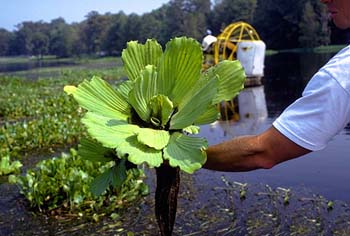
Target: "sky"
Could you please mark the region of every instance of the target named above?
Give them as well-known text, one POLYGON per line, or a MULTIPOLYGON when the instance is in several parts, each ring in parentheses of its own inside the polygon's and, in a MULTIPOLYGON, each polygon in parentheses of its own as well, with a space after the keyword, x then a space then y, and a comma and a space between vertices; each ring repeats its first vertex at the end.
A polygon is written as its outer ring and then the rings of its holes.
POLYGON ((84 20, 87 13, 94 10, 99 12, 101 15, 107 12, 114 13, 121 11, 127 14, 135 13, 140 15, 151 11, 160 7, 164 4, 169 2, 169 0, 0 0, 0 28, 4 28, 7 30, 12 31, 16 29, 16 25, 24 21, 37 21, 41 20, 48 22, 59 17, 63 17, 67 23, 78 22, 84 20))

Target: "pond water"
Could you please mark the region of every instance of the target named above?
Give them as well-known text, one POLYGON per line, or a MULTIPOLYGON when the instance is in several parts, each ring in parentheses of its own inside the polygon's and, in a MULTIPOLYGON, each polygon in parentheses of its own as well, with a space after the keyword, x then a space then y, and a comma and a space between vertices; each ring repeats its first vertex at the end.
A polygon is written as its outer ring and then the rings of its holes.
POLYGON ((28 60, 21 62, 12 62, 8 63, 4 62, 0 62, 0 73, 9 73, 13 72, 24 71, 38 68, 49 67, 67 66, 76 64, 72 61, 66 60, 43 60, 45 61, 40 60, 28 59, 28 60))
MULTIPOLYGON (((233 181, 261 184, 265 184, 275 187, 281 187, 311 191, 321 195, 331 200, 341 200, 346 202, 350 202, 350 181, 350 162, 349 158, 350 130, 350 126, 348 126, 335 137, 324 150, 311 153, 304 156, 281 164, 269 170, 259 170, 248 172, 232 173, 214 172, 205 170, 201 170, 200 175, 205 176, 210 172, 211 177, 224 175, 229 179, 233 181)), ((267 116, 252 116, 248 119, 244 119, 238 122, 219 122, 213 125, 206 126, 202 127, 201 135, 206 136, 211 144, 217 143, 239 135, 259 133, 269 127, 276 117, 290 104, 300 96, 306 84, 315 72, 328 61, 332 54, 299 53, 282 53, 266 57, 265 64, 265 74, 262 87, 251 88, 254 90, 263 89, 265 93, 267 116)))

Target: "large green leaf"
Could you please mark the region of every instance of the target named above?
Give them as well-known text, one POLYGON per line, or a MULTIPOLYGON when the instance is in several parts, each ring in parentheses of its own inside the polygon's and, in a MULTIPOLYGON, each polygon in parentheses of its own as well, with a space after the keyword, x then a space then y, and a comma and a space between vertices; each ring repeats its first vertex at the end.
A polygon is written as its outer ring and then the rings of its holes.
POLYGON ((210 78, 211 77, 217 76, 219 82, 218 87, 218 91, 214 99, 212 104, 217 104, 222 101, 227 101, 233 98, 238 95, 239 91, 241 91, 244 87, 244 83, 246 76, 243 68, 238 60, 233 61, 225 60, 218 64, 208 69, 207 74, 210 78))
POLYGON ((104 147, 99 143, 90 139, 83 138, 80 142, 78 152, 79 155, 85 159, 92 161, 103 162, 108 162, 116 159, 116 154, 114 149, 104 147))
POLYGON ((161 95, 157 95, 153 97, 150 99, 149 104, 151 111, 151 121, 154 125, 158 126, 154 122, 160 121, 160 126, 164 127, 168 122, 173 112, 173 104, 167 96, 161 95))
POLYGON ((112 173, 113 173, 111 169, 108 169, 108 170, 104 172, 95 178, 92 182, 90 186, 90 191, 97 196, 101 195, 103 192, 107 190, 111 183, 111 177, 112 173))
POLYGON ((147 128, 140 128, 138 131, 137 140, 141 143, 155 149, 160 150, 164 148, 168 143, 170 138, 170 135, 168 131, 164 130, 158 130, 147 128))
POLYGON ((91 184, 90 189, 93 194, 97 195, 97 196, 102 194, 110 185, 116 188, 120 188, 126 179, 127 177, 126 170, 125 161, 126 160, 122 159, 114 166, 111 168, 107 170, 100 175, 95 178, 91 184))
POLYGON ((191 174, 202 166, 206 161, 206 153, 204 150, 208 145, 206 139, 197 137, 193 137, 187 136, 177 132, 174 132, 171 136, 169 143, 164 150, 164 159, 169 160, 170 166, 175 167, 180 167, 180 169, 186 172, 191 174))
POLYGON ((112 168, 112 173, 113 171, 111 185, 116 188, 120 188, 126 179, 127 177, 127 173, 126 160, 124 159, 120 159, 112 168))
POLYGON ((119 146, 118 144, 117 150, 118 156, 127 156, 128 160, 133 163, 137 165, 141 164, 145 162, 151 167, 157 167, 161 165, 163 161, 162 156, 162 151, 147 146, 141 143, 137 140, 137 135, 135 135, 125 139, 119 146))
POLYGON ((93 77, 90 82, 86 80, 82 83, 74 90, 72 86, 65 88, 65 91, 72 94, 76 100, 81 106, 89 111, 91 111, 107 117, 121 119, 126 119, 130 114, 130 107, 128 103, 123 98, 120 93, 116 92, 107 82, 98 77, 93 77))
POLYGON ((122 55, 122 59, 124 64, 124 68, 127 74, 129 79, 133 81, 140 77, 141 71, 148 65, 153 65, 158 66, 159 61, 162 54, 162 48, 156 40, 148 39, 145 44, 140 44, 136 41, 132 41, 127 43, 127 48, 123 50, 122 55))
POLYGON ((218 119, 220 118, 220 114, 217 105, 211 105, 204 113, 197 118, 194 122, 195 125, 201 125, 208 124, 214 122, 218 119))
POLYGON ((168 42, 159 66, 159 81, 158 85, 159 87, 158 91, 162 94, 170 97, 171 100, 176 104, 180 103, 180 102, 185 95, 189 88, 191 88, 197 81, 199 79, 202 66, 202 61, 203 57, 200 44, 194 39, 183 37, 175 38, 168 42))
POLYGON ((128 101, 129 97, 129 94, 134 85, 134 82, 129 80, 128 80, 126 81, 125 81, 119 84, 118 85, 116 92, 121 96, 124 101, 128 101))
POLYGON ((85 124, 90 135, 98 140, 103 146, 111 148, 116 148, 120 143, 124 142, 126 138, 135 135, 140 128, 138 126, 129 124, 123 120, 111 120, 110 118, 99 115, 94 113, 88 112, 81 121, 85 124))
POLYGON ((151 110, 149 106, 149 102, 152 97, 157 94, 157 89, 156 85, 157 81, 157 73, 154 65, 147 65, 140 75, 142 76, 135 80, 134 88, 130 91, 129 96, 129 101, 132 106, 135 110, 141 119, 149 123, 150 118, 151 110))
POLYGON ((191 125, 194 124, 195 120, 207 110, 213 99, 216 93, 217 79, 212 79, 210 80, 203 76, 200 80, 198 80, 194 87, 191 88, 183 98, 178 108, 178 112, 171 118, 170 125, 170 129, 182 129, 191 125))

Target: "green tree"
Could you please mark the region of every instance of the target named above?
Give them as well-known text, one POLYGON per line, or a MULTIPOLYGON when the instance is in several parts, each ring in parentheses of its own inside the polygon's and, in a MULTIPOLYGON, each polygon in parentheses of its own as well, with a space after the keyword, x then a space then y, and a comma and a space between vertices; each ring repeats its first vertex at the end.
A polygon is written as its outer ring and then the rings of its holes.
POLYGON ((166 26, 166 37, 170 38, 176 36, 180 36, 185 34, 183 30, 184 27, 181 27, 185 24, 183 22, 184 16, 184 12, 182 9, 183 4, 184 0, 170 0, 169 5, 166 10, 166 16, 165 20, 166 26))
POLYGON ((161 20, 157 19, 156 15, 152 13, 148 13, 141 16, 141 22, 139 35, 139 39, 141 42, 145 42, 147 38, 154 38, 158 40, 158 41, 163 38, 162 37, 164 33, 164 24, 161 20))
POLYGON ((51 21, 50 25, 49 40, 50 40, 49 45, 49 50, 50 54, 56 55, 58 57, 68 57, 73 55, 73 49, 74 43, 77 39, 77 35, 72 26, 68 25, 63 18, 59 18, 51 21))
POLYGON ((0 56, 4 56, 10 54, 9 50, 9 46, 12 35, 13 34, 5 29, 0 28, 0 56))
POLYGON ((318 36, 318 45, 327 45, 330 43, 331 29, 329 25, 329 22, 328 11, 325 5, 320 2, 321 1, 316 0, 312 0, 315 12, 317 16, 317 20, 319 23, 319 29, 316 35, 314 36, 318 36))
POLYGON ((205 33, 207 26, 207 17, 210 12, 210 0, 171 0, 167 9, 166 17, 165 21, 167 30, 166 35, 170 38, 176 36, 180 36, 185 35, 194 38, 198 40, 202 38, 205 33))
POLYGON ((268 48, 278 49, 304 47, 306 40, 308 40, 307 45, 316 46, 329 43, 329 29, 324 4, 322 4, 317 0, 297 0, 293 1, 273 0, 259 0, 257 7, 254 25, 261 37, 266 43, 268 48), (310 42, 312 37, 314 42, 310 42))
POLYGON ((79 55, 86 54, 87 52, 87 46, 83 39, 84 37, 84 27, 83 29, 84 24, 82 23, 74 23, 70 25, 73 35, 73 40, 72 45, 73 43, 72 50, 72 54, 75 55, 79 55))
POLYGON ((97 11, 92 11, 87 14, 86 18, 88 18, 86 20, 82 22, 82 31, 81 40, 85 43, 87 51, 87 53, 91 54, 94 53, 98 53, 102 50, 102 45, 107 34, 109 28, 111 24, 111 14, 100 15, 97 11))
POLYGON ((186 7, 185 9, 187 13, 185 16, 184 24, 185 34, 198 40, 201 40, 205 34, 208 27, 207 20, 208 15, 209 17, 210 11, 210 6, 211 8, 210 0, 190 0, 192 1, 187 1, 185 5, 186 7))
POLYGON ((49 32, 49 24, 42 21, 34 22, 30 21, 26 21, 17 25, 17 30, 14 31, 14 35, 10 41, 10 48, 11 54, 18 55, 30 55, 34 54, 37 55, 38 51, 46 53, 48 50, 43 48, 47 47, 47 43, 49 32), (40 49, 35 48, 40 46, 40 49))
POLYGON ((317 20, 317 16, 312 5, 310 1, 307 1, 304 7, 303 14, 300 21, 299 26, 300 33, 298 41, 299 41, 299 45, 302 45, 303 47, 307 47, 311 48, 317 46, 318 44, 317 40, 314 38, 319 30, 320 26, 319 22, 317 20))
POLYGON ((112 18, 112 23, 108 30, 104 39, 103 47, 105 51, 107 51, 109 55, 113 54, 120 55, 121 51, 124 47, 126 44, 126 38, 125 33, 127 29, 127 16, 124 12, 120 11, 119 13, 113 15, 112 18))
POLYGON ((230 24, 239 21, 243 21, 252 24, 253 22, 256 9, 257 5, 257 0, 215 0, 213 9, 210 16, 209 22, 211 30, 216 34, 219 34, 221 30, 230 24))
POLYGON ((35 32, 32 37, 31 42, 32 47, 31 54, 35 55, 42 58, 43 56, 43 55, 47 54, 48 50, 49 42, 49 38, 43 33, 39 32, 35 32))
POLYGON ((23 23, 17 25, 17 30, 15 31, 15 35, 11 42, 11 51, 12 51, 17 55, 27 55, 31 54, 32 47, 31 42, 33 36, 34 30, 33 22, 21 22, 23 23))
MULTIPOLYGON (((127 19, 127 28, 125 31, 125 35, 126 41, 138 40, 140 38, 141 22, 141 17, 138 15, 134 13, 132 14, 130 14, 127 19)), ((125 47, 126 45, 126 44, 122 46, 125 47)))
POLYGON ((163 6, 157 9, 152 11, 151 13, 145 14, 140 18, 142 18, 141 23, 142 21, 141 30, 141 40, 143 43, 146 39, 146 37, 142 34, 145 34, 151 36, 147 38, 155 38, 162 44, 160 45, 165 45, 167 41, 168 41, 170 36, 169 36, 167 28, 167 13, 169 6, 169 4, 164 4, 163 6), (152 28, 152 24, 154 24, 153 26, 152 28))
POLYGON ((300 18, 302 13, 303 4, 304 0, 287 1, 281 0, 259 0, 258 2, 255 19, 254 21, 254 25, 262 39, 264 40, 268 48, 278 49, 289 48, 293 48, 298 47, 299 23, 300 18))

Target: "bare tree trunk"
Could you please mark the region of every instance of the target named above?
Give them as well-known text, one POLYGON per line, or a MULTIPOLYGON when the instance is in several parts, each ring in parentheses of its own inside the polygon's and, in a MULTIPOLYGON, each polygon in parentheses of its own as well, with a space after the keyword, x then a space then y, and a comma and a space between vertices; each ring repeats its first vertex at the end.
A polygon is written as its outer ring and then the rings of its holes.
POLYGON ((180 181, 180 175, 179 168, 174 168, 167 165, 162 164, 159 168, 156 168, 157 180, 157 184, 155 196, 155 212, 160 231, 160 236, 172 236, 173 227, 175 222, 177 206, 177 198, 179 189, 180 181))

